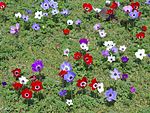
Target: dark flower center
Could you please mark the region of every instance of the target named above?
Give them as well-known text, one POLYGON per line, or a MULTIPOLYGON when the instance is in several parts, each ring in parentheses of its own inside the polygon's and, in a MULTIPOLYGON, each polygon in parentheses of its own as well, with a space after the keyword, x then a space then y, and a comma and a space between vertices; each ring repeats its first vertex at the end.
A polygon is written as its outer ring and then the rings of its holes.
POLYGON ((113 96, 111 95, 113 94, 109 94, 109 97, 113 96))
POLYGON ((27 93, 24 95, 27 97, 29 97, 29 94, 27 93))
POLYGON ((36 88, 37 90, 41 87, 39 86, 35 86, 35 90, 36 88))
POLYGON ((141 56, 142 56, 142 54, 138 54, 141 56))
POLYGON ((71 79, 74 77, 70 76, 70 80, 71 79))
POLYGON ((24 83, 26 81, 23 80, 20 82, 24 83))
POLYGON ((117 73, 114 73, 114 76, 117 76, 117 73))

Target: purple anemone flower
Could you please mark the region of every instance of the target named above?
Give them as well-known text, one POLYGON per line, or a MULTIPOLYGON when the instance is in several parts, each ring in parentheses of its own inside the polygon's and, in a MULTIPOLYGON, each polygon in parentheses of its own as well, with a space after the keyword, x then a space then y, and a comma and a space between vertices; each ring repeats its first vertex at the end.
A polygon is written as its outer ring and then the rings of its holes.
POLYGON ((128 78, 128 74, 122 74, 122 80, 126 80, 128 78))
POLYGON ((104 57, 108 57, 109 55, 109 51, 108 50, 103 50, 101 53, 104 57))
POLYGON ((36 31, 40 29, 40 28, 39 24, 34 23, 32 26, 32 29, 36 30, 36 31))
POLYGON ((67 95, 67 90, 62 90, 59 92, 59 96, 63 96, 67 95))
POLYGON ((135 9, 134 11, 129 13, 129 16, 132 18, 130 19, 134 19, 138 18, 139 12, 138 13, 135 9))
POLYGON ((150 5, 150 0, 146 0, 145 4, 150 5))
POLYGON ((150 57, 150 54, 147 54, 148 57, 150 57))
POLYGON ((116 79, 120 78, 120 74, 121 74, 115 67, 113 71, 110 71, 110 75, 111 73, 110 77, 113 79, 118 80, 116 79))
POLYGON ((69 11, 68 9, 64 9, 59 13, 65 16, 68 16, 70 12, 69 11))
POLYGON ((116 47, 112 47, 111 50, 113 53, 118 53, 118 48, 116 47))
POLYGON ((22 18, 26 23, 29 19, 28 15, 22 15, 22 18))
POLYGON ((95 29, 93 30, 99 30, 101 28, 101 24, 99 23, 97 24, 95 24, 93 28, 95 29))
POLYGON ((45 1, 41 3, 41 7, 45 10, 49 9, 50 8, 49 3, 49 1, 47 0, 43 0, 45 1))
POLYGON ((85 43, 83 44, 88 44, 89 42, 89 40, 85 38, 81 38, 79 41, 80 44, 85 43))
POLYGON ((68 73, 64 75, 64 80, 66 80, 66 82, 72 82, 74 79, 76 75, 74 72, 70 72, 70 70, 68 73))
POLYGON ((133 86, 130 87, 130 92, 133 93, 137 92, 136 91, 135 87, 133 86))
POLYGON ((82 21, 78 19, 79 20, 75 21, 76 26, 77 25, 80 25, 82 21))
POLYGON ((117 94, 117 92, 115 90, 114 92, 112 88, 111 88, 105 92, 105 96, 108 102, 109 101, 110 102, 116 100, 117 94))
POLYGON ((129 59, 127 56, 123 56, 121 59, 123 63, 127 63, 129 59))
POLYGON ((52 1, 49 2, 50 7, 54 9, 57 9, 58 7, 58 3, 52 0, 52 1))
POLYGON ((130 6, 124 6, 123 9, 124 12, 129 13, 134 9, 129 5, 130 6))
POLYGON ((18 23, 16 23, 16 26, 11 26, 10 29, 10 33, 13 34, 17 34, 18 33, 20 28, 20 24, 18 23))
POLYGON ((2 86, 4 87, 8 84, 6 82, 2 82, 2 86))
POLYGON ((25 9, 25 12, 28 14, 32 14, 32 11, 27 9, 25 9))
POLYGON ((70 71, 72 70, 72 67, 70 63, 68 62, 63 62, 60 67, 61 70, 70 71))
POLYGON ((32 71, 37 72, 39 72, 43 69, 44 65, 42 61, 43 60, 38 60, 34 61, 34 63, 30 66, 32 67, 32 71))

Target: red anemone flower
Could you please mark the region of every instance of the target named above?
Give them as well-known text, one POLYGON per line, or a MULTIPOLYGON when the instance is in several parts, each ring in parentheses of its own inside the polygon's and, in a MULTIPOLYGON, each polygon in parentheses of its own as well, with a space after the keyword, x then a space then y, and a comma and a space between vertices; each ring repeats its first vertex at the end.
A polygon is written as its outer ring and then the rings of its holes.
POLYGON ((27 99, 31 99, 32 97, 32 91, 27 88, 23 90, 22 90, 21 94, 23 98, 27 99))
POLYGON ((6 4, 4 2, 0 2, 0 9, 4 10, 6 8, 6 4))
POLYGON ((112 9, 108 9, 106 12, 106 14, 112 15, 114 12, 112 9))
POLYGON ((87 85, 87 79, 88 78, 84 77, 80 80, 80 78, 77 82, 77 86, 81 88, 85 88, 87 85))
POLYGON ((95 78, 93 79, 92 79, 90 84, 88 85, 93 89, 91 90, 95 90, 97 87, 97 83, 98 85, 96 78, 95 78))
POLYGON ((31 84, 32 90, 35 91, 39 91, 43 89, 42 82, 38 80, 37 81, 33 81, 31 84))
POLYGON ((69 35, 70 31, 69 29, 64 29, 63 31, 64 35, 69 35))
POLYGON ((92 5, 89 3, 85 3, 84 2, 83 7, 86 12, 91 12, 93 9, 92 5))
POLYGON ((143 26, 141 27, 142 31, 147 31, 147 26, 143 26))
POLYGON ((76 60, 80 60, 82 56, 83 55, 79 52, 75 52, 77 53, 74 53, 74 59, 76 60))
POLYGON ((92 64, 93 60, 93 58, 90 54, 86 53, 88 54, 85 54, 83 60, 84 58, 84 62, 88 65, 92 64))
POLYGON ((115 9, 119 8, 118 7, 118 5, 114 0, 114 3, 113 1, 110 7, 110 8, 115 9))
POLYGON ((64 75, 68 73, 67 72, 66 70, 61 70, 59 74, 58 75, 62 77, 63 79, 64 77, 64 75))
POLYGON ((131 3, 131 7, 134 9, 138 9, 140 5, 140 3, 138 2, 133 2, 135 3, 131 3))
POLYGON ((14 70, 12 70, 13 76, 17 78, 21 76, 21 69, 17 68, 14 70))
POLYGON ((17 90, 18 90, 22 88, 23 84, 22 84, 18 82, 14 82, 12 85, 16 91, 17 90))
POLYGON ((143 39, 145 37, 145 33, 143 32, 139 32, 141 33, 137 33, 136 36, 138 39, 143 39))

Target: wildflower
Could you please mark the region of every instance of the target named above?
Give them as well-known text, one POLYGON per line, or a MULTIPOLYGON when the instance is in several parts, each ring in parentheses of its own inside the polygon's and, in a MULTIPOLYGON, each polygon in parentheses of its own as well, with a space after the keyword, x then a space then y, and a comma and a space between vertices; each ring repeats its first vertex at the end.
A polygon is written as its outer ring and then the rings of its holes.
POLYGON ((111 64, 114 60, 115 62, 115 56, 111 56, 113 55, 109 56, 108 55, 108 59, 107 62, 108 60, 111 64))
POLYGON ((49 9, 50 8, 49 3, 49 2, 50 1, 46 0, 45 1, 41 3, 41 7, 45 10, 49 9))
POLYGON ((77 82, 77 86, 81 88, 85 88, 87 85, 87 79, 88 78, 84 77, 83 78, 78 80, 77 82))
POLYGON ((83 38, 79 40, 80 46, 82 50, 88 51, 89 47, 88 49, 88 43, 89 43, 88 39, 84 38, 83 38))
POLYGON ((92 55, 91 55, 87 53, 88 54, 85 54, 83 58, 85 63, 88 65, 91 65, 93 63, 93 59, 92 55))
POLYGON ((94 79, 92 79, 90 84, 88 85, 93 89, 91 90, 95 90, 97 87, 98 83, 95 77, 94 79))
POLYGON ((3 81, 2 84, 2 85, 4 88, 7 84, 8 83, 3 81))
POLYGON ((111 88, 105 92, 105 96, 108 102, 109 101, 110 102, 116 100, 117 92, 115 91, 111 88))
POLYGON ((118 80, 116 79, 120 78, 120 74, 121 74, 115 67, 113 71, 110 71, 110 75, 111 73, 110 77, 113 79, 118 80))
POLYGON ((67 105, 69 106, 73 105, 73 104, 72 100, 67 99, 66 102, 67 105))
POLYGON ((102 83, 98 83, 97 85, 97 89, 99 93, 102 93, 104 90, 104 84, 102 83))
POLYGON ((23 84, 22 84, 18 82, 14 82, 12 85, 15 90, 18 90, 22 88, 23 84))
POLYGON ((63 29, 64 36, 65 35, 69 35, 70 31, 69 29, 63 29))
POLYGON ((145 4, 150 5, 150 0, 146 0, 145 4))
POLYGON ((106 14, 111 15, 115 14, 114 13, 114 10, 110 9, 108 9, 106 13, 106 14))
POLYGON ((136 34, 136 38, 141 39, 143 39, 145 37, 145 33, 143 32, 138 33, 136 34))
POLYGON ((73 21, 71 20, 67 20, 67 25, 73 25, 73 21))
POLYGON ((74 53, 74 59, 76 60, 80 60, 82 56, 83 55, 79 52, 75 52, 77 53, 74 53))
POLYGON ((64 78, 64 75, 68 73, 67 72, 66 70, 61 70, 58 75, 63 78, 64 78))
POLYGON ((21 76, 21 69, 17 68, 16 69, 11 71, 13 74, 13 76, 17 78, 21 76))
POLYGON ((107 47, 106 50, 111 50, 111 48, 113 48, 116 44, 112 41, 105 41, 103 45, 107 47))
POLYGON ((75 21, 75 24, 79 26, 80 25, 82 21, 78 19, 78 20, 75 21))
POLYGON ((31 76, 30 79, 31 81, 35 81, 37 78, 37 76, 35 75, 31 76))
POLYGON ((93 30, 99 30, 101 28, 101 24, 99 23, 97 24, 95 24, 93 28, 95 29, 93 30))
POLYGON ((48 15, 48 13, 43 13, 43 16, 47 17, 48 15))
POLYGON ((89 3, 84 3, 83 5, 83 9, 87 12, 91 12, 93 9, 92 5, 89 3))
POLYGON ((16 26, 11 26, 10 29, 10 33, 13 34, 17 34, 18 33, 20 28, 20 24, 18 23, 16 23, 16 26))
POLYGON ((32 11, 27 9, 25 9, 25 12, 28 14, 32 14, 32 11))
POLYGON ((52 0, 49 2, 50 7, 54 9, 57 9, 58 7, 58 3, 52 0))
POLYGON ((29 18, 28 15, 22 15, 22 19, 26 22, 27 22, 29 18))
POLYGON ((126 80, 128 78, 128 74, 122 74, 122 80, 126 80))
POLYGON ((108 57, 109 55, 109 51, 108 50, 103 50, 101 53, 104 57, 108 57))
POLYGON ((72 82, 74 79, 76 75, 74 72, 70 72, 70 70, 68 73, 64 75, 64 80, 66 80, 66 82, 72 82))
POLYGON ((37 91, 37 92, 43 89, 42 82, 38 80, 37 81, 33 81, 31 84, 32 89, 33 91, 37 91))
POLYGON ((19 82, 22 84, 28 84, 26 83, 30 80, 26 79, 26 77, 22 76, 19 78, 19 82))
POLYGON ((41 19, 43 16, 42 11, 38 11, 35 13, 35 17, 33 18, 41 19))
POLYGON ((6 3, 2 2, 0 2, 0 9, 4 10, 6 7, 7 6, 6 3))
POLYGON ((31 99, 32 97, 32 91, 31 91, 27 88, 23 90, 22 90, 21 94, 23 98, 27 99, 31 99))
POLYGON ((128 13, 132 12, 133 8, 129 5, 128 6, 124 6, 123 9, 124 12, 128 13))
POLYGON ((118 7, 118 3, 114 1, 114 3, 113 1, 110 7, 110 8, 115 9, 119 8, 118 7))
POLYGON ((110 0, 106 0, 105 4, 109 5, 111 2, 110 0))
POLYGON ((36 30, 37 31, 40 29, 40 25, 35 23, 32 25, 32 29, 36 30))
POLYGON ((136 91, 135 87, 133 86, 130 87, 130 92, 133 93, 137 92, 136 91))
POLYGON ((54 9, 51 11, 52 15, 55 15, 59 13, 59 10, 58 9, 54 9))
POLYGON ((111 48, 111 51, 114 53, 118 53, 118 48, 114 46, 114 47, 111 48))
POLYGON ((67 56, 69 55, 70 50, 68 48, 64 50, 64 55, 67 56))
POLYGON ((69 10, 68 9, 64 9, 59 13, 65 16, 69 15, 69 10))
POLYGON ((93 10, 97 13, 100 13, 101 9, 99 8, 94 8, 93 6, 93 10))
POLYGON ((120 45, 119 50, 123 52, 126 50, 126 46, 124 45, 122 46, 121 47, 120 45))
POLYGON ((67 95, 67 90, 62 90, 59 92, 59 96, 62 96, 60 97, 67 95))
POLYGON ((16 19, 17 18, 21 18, 22 16, 20 12, 19 12, 15 14, 16 19))
POLYGON ((123 63, 127 63, 129 59, 127 56, 123 56, 122 58, 121 56, 121 60, 123 63))
POLYGON ((139 17, 139 12, 135 10, 134 11, 129 13, 129 16, 132 18, 130 19, 135 19, 139 17))
POLYGON ((140 3, 138 2, 134 2, 136 3, 132 2, 131 5, 132 8, 134 9, 138 9, 140 5, 140 3))
POLYGON ((34 63, 30 66, 32 67, 32 71, 37 72, 39 72, 43 69, 44 65, 42 61, 43 60, 38 60, 34 61, 34 63))
POLYGON ((142 58, 146 56, 145 51, 144 49, 138 49, 138 50, 135 54, 136 58, 139 58, 140 60, 144 59, 142 58))
POLYGON ((72 70, 72 67, 70 63, 68 62, 63 62, 60 67, 61 70, 66 70, 67 72, 72 70))
POLYGON ((142 31, 147 31, 147 26, 143 26, 141 27, 142 31))

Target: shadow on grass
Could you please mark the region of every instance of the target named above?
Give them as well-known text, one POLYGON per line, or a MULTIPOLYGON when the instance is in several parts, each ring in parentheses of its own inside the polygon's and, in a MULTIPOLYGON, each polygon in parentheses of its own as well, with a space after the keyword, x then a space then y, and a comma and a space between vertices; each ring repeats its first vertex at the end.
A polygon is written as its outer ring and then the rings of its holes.
POLYGON ((34 104, 34 100, 32 99, 25 99, 23 102, 23 103, 28 105, 29 106, 33 105, 34 104))

